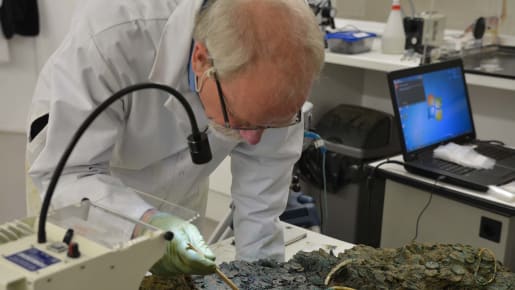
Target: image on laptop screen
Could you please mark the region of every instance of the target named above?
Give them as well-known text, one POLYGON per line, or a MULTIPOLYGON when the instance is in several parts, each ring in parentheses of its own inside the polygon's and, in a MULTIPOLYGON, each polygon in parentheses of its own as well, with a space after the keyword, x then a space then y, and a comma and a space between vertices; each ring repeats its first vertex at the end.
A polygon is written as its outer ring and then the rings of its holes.
POLYGON ((452 139, 459 136, 473 132, 474 130, 468 102, 467 91, 463 73, 460 66, 442 69, 418 73, 393 80, 395 96, 406 149, 408 153, 429 146, 452 139))

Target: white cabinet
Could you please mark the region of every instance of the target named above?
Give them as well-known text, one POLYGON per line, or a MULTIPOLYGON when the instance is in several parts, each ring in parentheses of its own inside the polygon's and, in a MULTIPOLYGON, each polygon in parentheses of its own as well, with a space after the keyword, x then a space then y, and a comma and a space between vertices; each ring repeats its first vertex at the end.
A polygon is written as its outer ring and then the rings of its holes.
POLYGON ((230 156, 228 156, 218 167, 211 175, 209 180, 210 184, 210 188, 208 198, 208 204, 206 212, 206 217, 218 221, 222 220, 226 215, 228 213, 231 200, 230 194, 230 190, 232 181, 232 177, 230 167, 230 156))

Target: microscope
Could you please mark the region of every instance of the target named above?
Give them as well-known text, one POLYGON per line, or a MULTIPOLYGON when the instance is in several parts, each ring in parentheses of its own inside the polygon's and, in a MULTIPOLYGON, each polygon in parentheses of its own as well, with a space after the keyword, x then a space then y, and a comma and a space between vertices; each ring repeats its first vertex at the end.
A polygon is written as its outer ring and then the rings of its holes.
POLYGON ((315 15, 319 21, 319 25, 324 33, 327 27, 330 27, 331 29, 335 29, 335 23, 334 19, 336 15, 336 9, 332 5, 331 0, 306 0, 315 15))

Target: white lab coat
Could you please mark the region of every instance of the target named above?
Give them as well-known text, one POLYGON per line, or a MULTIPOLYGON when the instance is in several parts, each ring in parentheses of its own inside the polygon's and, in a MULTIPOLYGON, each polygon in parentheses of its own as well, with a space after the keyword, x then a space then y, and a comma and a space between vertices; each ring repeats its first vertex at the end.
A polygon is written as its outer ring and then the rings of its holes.
MULTIPOLYGON (((57 187, 52 203, 55 208, 80 201, 84 196, 138 219, 149 206, 138 199, 133 189, 150 193, 182 205, 197 204, 206 199, 205 193, 198 195, 200 185, 227 155, 231 155, 233 181, 231 191, 235 209, 234 218, 237 259, 253 260, 264 257, 284 258, 283 234, 278 218, 285 208, 293 163, 300 157, 303 134, 302 124, 288 128, 266 130, 260 143, 254 146, 229 140, 209 131, 209 139, 214 159, 206 165, 192 165, 186 140, 191 131, 189 121, 183 108, 174 98, 158 91, 146 91, 135 93, 115 103, 99 117, 86 132, 72 154, 57 187)), ((42 70, 31 105, 29 125, 37 118, 48 113, 49 122, 45 129, 28 144, 29 174, 39 191, 44 193, 52 172, 71 137, 80 124, 93 109, 115 92, 129 85, 151 80, 171 86, 182 92, 193 108, 200 128, 207 128, 207 119, 198 96, 188 87, 188 66, 195 15, 201 4, 202 0, 86 0, 81 4, 67 37, 42 70)), ((126 228, 124 233, 129 237, 133 228, 126 228)))

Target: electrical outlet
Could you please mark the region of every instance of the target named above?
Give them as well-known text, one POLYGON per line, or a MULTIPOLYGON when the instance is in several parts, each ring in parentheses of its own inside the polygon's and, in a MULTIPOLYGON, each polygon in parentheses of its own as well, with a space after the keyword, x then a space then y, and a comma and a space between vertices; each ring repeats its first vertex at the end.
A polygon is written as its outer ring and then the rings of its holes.
POLYGON ((491 219, 486 217, 481 217, 479 236, 488 240, 498 243, 500 242, 501 235, 502 229, 502 223, 496 220, 491 219))

